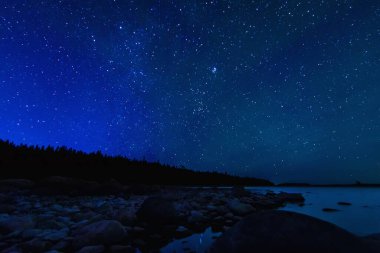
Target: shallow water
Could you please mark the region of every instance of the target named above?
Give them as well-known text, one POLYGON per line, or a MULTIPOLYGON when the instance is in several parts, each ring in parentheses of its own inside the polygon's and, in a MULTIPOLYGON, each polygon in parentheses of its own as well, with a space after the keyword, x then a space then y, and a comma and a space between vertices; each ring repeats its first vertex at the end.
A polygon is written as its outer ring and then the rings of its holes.
MULTIPOLYGON (((272 191, 277 192, 282 191, 292 193, 302 193, 305 198, 305 206, 290 204, 280 209, 302 213, 333 223, 359 236, 363 236, 375 233, 380 233, 380 188, 361 188, 317 187, 251 187, 247 190, 262 192, 272 191), (332 208, 340 210, 336 212, 325 212, 321 210, 324 208, 332 208), (337 204, 337 202, 348 202, 353 205, 348 206, 342 206, 337 204)), ((213 241, 213 237, 220 235, 213 232, 209 227, 204 233, 196 234, 186 238, 174 241, 161 250, 162 253, 173 253, 188 252, 205 253, 213 241)))
POLYGON ((285 207, 280 209, 297 212, 309 215, 335 224, 357 235, 362 236, 375 233, 380 233, 380 188, 361 188, 349 187, 345 188, 331 187, 284 187, 282 188, 276 187, 258 188, 249 188, 250 190, 257 191, 264 191, 271 190, 275 192, 283 191, 292 193, 293 192, 302 193, 305 198, 305 206, 291 205, 289 204, 285 207), (336 212, 325 212, 321 210, 324 208, 332 208, 340 210, 336 212), (337 202, 348 202, 353 205, 348 206, 342 206, 337 204, 337 202))

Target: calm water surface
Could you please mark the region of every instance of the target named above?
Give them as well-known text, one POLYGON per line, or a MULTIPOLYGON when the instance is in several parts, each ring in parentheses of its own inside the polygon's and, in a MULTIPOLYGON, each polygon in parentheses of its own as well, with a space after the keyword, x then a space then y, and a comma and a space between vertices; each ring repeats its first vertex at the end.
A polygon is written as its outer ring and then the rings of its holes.
MULTIPOLYGON (((282 191, 292 193, 302 193, 306 200, 304 206, 292 205, 288 205, 280 209, 303 213, 335 224, 357 235, 362 236, 374 233, 380 233, 380 188, 358 188, 318 187, 250 187, 249 190, 257 192, 264 192, 271 191, 278 192, 282 191), (338 212, 325 212, 321 210, 324 208, 331 208, 338 209, 338 212), (336 202, 348 202, 353 205, 348 206, 340 206, 336 202)), ((160 251, 164 253, 185 252, 190 252, 205 253, 208 248, 212 243, 214 236, 219 235, 213 232, 208 228, 204 233, 196 234, 184 239, 174 241, 160 251)))

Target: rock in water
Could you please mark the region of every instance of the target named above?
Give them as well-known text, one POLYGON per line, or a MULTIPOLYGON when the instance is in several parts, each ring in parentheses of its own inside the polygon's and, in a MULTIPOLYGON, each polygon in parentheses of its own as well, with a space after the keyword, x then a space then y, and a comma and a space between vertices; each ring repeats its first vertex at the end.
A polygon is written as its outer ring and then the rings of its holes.
POLYGON ((211 253, 231 253, 235 252, 244 253, 260 252, 261 253, 282 252, 305 253, 303 252, 314 253, 328 252, 341 253, 364 253, 369 252, 361 240, 350 233, 332 224, 306 215, 285 211, 268 211, 266 212, 260 212, 250 215, 239 222, 230 229, 220 238, 215 241, 210 250, 211 253))
POLYGON ((150 197, 145 200, 140 208, 137 213, 138 219, 142 221, 148 222, 149 225, 159 225, 172 224, 176 222, 179 218, 177 211, 174 206, 174 203, 170 200, 160 197, 150 197))
POLYGON ((323 208, 322 211, 327 212, 337 212, 340 210, 333 208, 323 208))
POLYGON ((347 202, 337 202, 338 205, 344 206, 348 206, 353 205, 351 203, 347 202))
POLYGON ((126 233, 124 228, 118 221, 112 220, 103 220, 87 225, 74 231, 73 235, 74 239, 73 244, 75 248, 80 248, 84 246, 91 245, 106 244, 111 244, 119 242, 125 237, 126 233))

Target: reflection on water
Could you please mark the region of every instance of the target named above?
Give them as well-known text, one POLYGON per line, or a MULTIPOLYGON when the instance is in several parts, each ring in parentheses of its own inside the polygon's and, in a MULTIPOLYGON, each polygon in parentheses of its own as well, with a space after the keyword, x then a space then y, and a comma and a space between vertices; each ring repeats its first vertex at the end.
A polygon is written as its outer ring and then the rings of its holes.
MULTIPOLYGON (((364 188, 304 187, 250 187, 249 190, 262 192, 271 191, 278 192, 282 191, 292 193, 302 193, 305 198, 305 205, 301 206, 297 205, 288 205, 282 209, 306 214, 335 224, 357 235, 362 236, 375 233, 380 233, 380 188, 364 188), (321 210, 324 208, 332 208, 340 210, 336 212, 325 212, 321 210), (338 205, 338 202, 348 202, 352 204, 348 206, 338 205)), ((213 233, 210 227, 203 233, 199 234, 195 234, 189 237, 179 240, 174 241, 161 250, 162 253, 176 253, 187 252, 206 253, 213 241, 213 237, 221 235, 218 233, 213 233)))
POLYGON ((222 233, 218 233, 212 232, 211 228, 207 228, 204 232, 199 234, 195 234, 185 238, 173 241, 173 242, 163 248, 162 248, 160 252, 165 253, 173 253, 188 252, 205 253, 212 243, 215 237, 220 235, 222 233))

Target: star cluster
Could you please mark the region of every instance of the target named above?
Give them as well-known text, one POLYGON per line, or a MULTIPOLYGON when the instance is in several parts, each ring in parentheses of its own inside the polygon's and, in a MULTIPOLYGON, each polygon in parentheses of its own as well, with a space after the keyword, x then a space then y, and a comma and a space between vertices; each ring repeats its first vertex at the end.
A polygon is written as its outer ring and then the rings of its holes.
POLYGON ((165 0, 96 0, 69 0, 51 1, 3 0, 0 4, 0 138, 35 145, 63 145, 86 151, 100 150, 105 153, 155 161, 202 170, 213 170, 248 176, 260 176, 276 181, 338 182, 369 181, 380 181, 380 3, 376 0, 317 0, 313 1, 259 0, 165 0))

